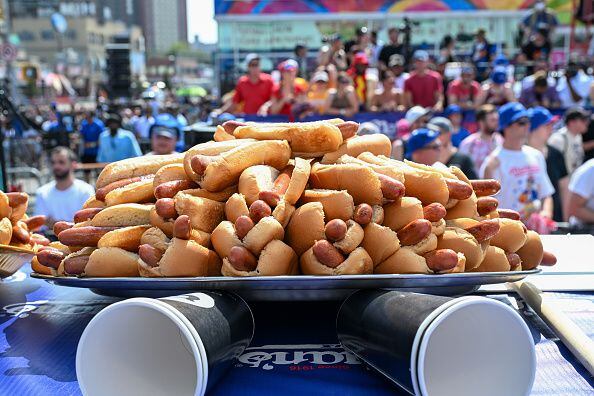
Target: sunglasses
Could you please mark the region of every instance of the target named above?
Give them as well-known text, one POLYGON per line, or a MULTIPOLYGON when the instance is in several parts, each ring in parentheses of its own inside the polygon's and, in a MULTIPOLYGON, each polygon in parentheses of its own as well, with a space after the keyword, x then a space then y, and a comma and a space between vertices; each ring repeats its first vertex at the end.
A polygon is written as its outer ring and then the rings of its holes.
POLYGON ((515 122, 514 123, 521 126, 525 126, 529 124, 529 120, 527 119, 521 119, 515 122))
POLYGON ((441 149, 441 145, 439 144, 430 144, 432 145, 428 145, 424 147, 423 148, 423 149, 430 150, 439 150, 441 149))

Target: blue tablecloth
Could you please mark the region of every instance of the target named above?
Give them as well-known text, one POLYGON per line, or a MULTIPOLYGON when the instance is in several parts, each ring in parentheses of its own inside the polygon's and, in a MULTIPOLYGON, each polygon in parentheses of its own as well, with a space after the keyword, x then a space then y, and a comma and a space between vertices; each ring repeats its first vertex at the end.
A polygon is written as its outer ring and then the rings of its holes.
MULTIPOLYGON (((304 303, 261 303, 251 303, 256 323, 256 332, 252 343, 227 375, 212 391, 212 395, 405 395, 388 381, 347 354, 338 344, 334 328, 338 302, 304 303)), ((0 395, 79 395, 80 391, 76 382, 75 359, 77 343, 86 325, 97 311, 118 299, 99 296, 87 290, 54 286, 40 280, 30 278, 24 271, 0 283, 0 395)), ((532 395, 594 395, 594 380, 581 365, 555 337, 541 320, 529 310, 523 309, 520 300, 519 308, 532 329, 536 344, 538 368, 532 395)), ((594 294, 556 294, 557 298, 564 299, 563 308, 590 337, 594 337, 594 294)), ((516 301, 513 296, 502 295, 497 297, 508 302, 516 301)))

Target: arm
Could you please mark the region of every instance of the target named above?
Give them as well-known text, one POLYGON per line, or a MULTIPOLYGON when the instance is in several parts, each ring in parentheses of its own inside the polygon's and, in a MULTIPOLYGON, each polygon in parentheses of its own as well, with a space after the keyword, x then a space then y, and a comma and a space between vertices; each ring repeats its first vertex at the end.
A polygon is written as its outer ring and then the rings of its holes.
POLYGON ((567 217, 574 216, 583 222, 592 224, 594 221, 594 212, 586 207, 587 199, 573 192, 569 193, 568 203, 567 208, 568 206, 567 217))
POLYGON ((354 91, 355 90, 349 90, 348 93, 348 99, 350 104, 350 108, 346 109, 345 115, 350 116, 358 112, 359 108, 359 103, 356 95, 354 91))
POLYGON ((142 152, 137 141, 134 137, 133 134, 130 138, 131 144, 131 149, 132 153, 130 154, 134 157, 137 157, 142 156, 142 152))
POLYGON ((98 163, 107 162, 105 156, 102 144, 101 143, 101 135, 98 141, 98 151, 97 155, 96 160, 98 163))
POLYGON ((590 140, 592 141, 584 142, 583 145, 584 151, 588 151, 594 149, 594 140, 590 140))
POLYGON ((485 102, 487 97, 488 91, 488 89, 484 84, 479 91, 479 92, 475 100, 475 103, 477 107, 483 105, 485 102))
POLYGON ((495 173, 499 166, 500 165, 499 160, 497 157, 492 156, 487 158, 481 169, 481 177, 484 178, 489 179, 494 178, 495 173))
POLYGON ((432 109, 438 112, 442 111, 443 107, 444 92, 443 91, 443 83, 441 79, 440 77, 439 82, 439 87, 434 93, 435 103, 432 109))
POLYGON ((567 84, 573 101, 576 102, 578 102, 582 100, 582 95, 581 97, 574 88, 572 84, 571 85, 571 80, 566 78, 567 84))
POLYGON ((541 215, 550 219, 552 219, 553 215, 553 200, 551 196, 544 198, 542 202, 542 211, 541 209, 540 215, 541 215))
POLYGON ((506 101, 508 102, 512 102, 516 101, 515 96, 511 87, 511 84, 506 84, 505 87, 505 93, 506 101))
POLYGON ((568 212, 569 188, 568 190, 569 181, 569 177, 567 176, 560 179, 558 183, 559 191, 559 198, 560 198, 563 217, 563 221, 568 221, 569 217, 568 212))

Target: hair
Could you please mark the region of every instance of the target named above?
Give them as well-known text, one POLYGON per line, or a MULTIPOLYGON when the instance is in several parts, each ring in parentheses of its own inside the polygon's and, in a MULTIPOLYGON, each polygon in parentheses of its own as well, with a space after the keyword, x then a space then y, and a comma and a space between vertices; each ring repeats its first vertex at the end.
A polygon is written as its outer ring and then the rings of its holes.
POLYGON ((306 48, 304 44, 302 43, 297 43, 294 48, 294 52, 296 56, 297 55, 299 51, 306 48))
POLYGON ((387 69, 388 70, 383 70, 380 74, 380 81, 382 82, 386 80, 390 77, 394 77, 394 73, 391 70, 387 69))
POLYGON ((476 112, 476 121, 478 122, 483 121, 486 119, 487 115, 496 112, 497 110, 495 106, 491 104, 486 104, 481 106, 480 106, 478 110, 476 112))
POLYGON ((454 38, 450 35, 448 34, 443 37, 443 38, 440 45, 440 48, 444 48, 451 44, 453 41, 454 43, 454 38))
POLYGON ((399 30, 399 29, 395 27, 390 27, 388 30, 388 34, 391 34, 393 32, 397 32, 398 34, 399 30))
POLYGON ((535 75, 534 82, 534 86, 542 87, 546 87, 548 86, 547 77, 546 73, 542 72, 537 72, 535 75))
POLYGON ((50 156, 59 155, 65 155, 70 161, 71 162, 76 162, 78 159, 76 155, 70 148, 63 146, 58 146, 51 150, 50 156))

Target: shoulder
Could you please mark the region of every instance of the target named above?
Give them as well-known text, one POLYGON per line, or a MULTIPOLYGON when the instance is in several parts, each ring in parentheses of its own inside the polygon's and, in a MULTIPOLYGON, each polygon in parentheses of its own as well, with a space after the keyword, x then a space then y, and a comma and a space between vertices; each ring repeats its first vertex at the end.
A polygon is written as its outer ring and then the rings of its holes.
POLYGON ((36 194, 37 198, 41 197, 44 198, 55 188, 55 181, 50 182, 43 185, 37 189, 36 194))
POLYGON ((101 137, 99 138, 105 138, 109 136, 109 131, 107 130, 103 130, 105 131, 101 132, 99 136, 101 137))
POLYGON ((87 193, 94 194, 94 188, 89 184, 79 179, 75 179, 73 185, 74 186, 76 190, 87 193))
POLYGON ((244 84, 248 81, 248 77, 245 75, 244 75, 240 77, 237 82, 237 85, 244 84))
POLYGON ((522 148, 522 152, 526 155, 534 158, 538 160, 543 162, 545 161, 544 156, 540 151, 530 146, 526 145, 525 144, 522 148))

